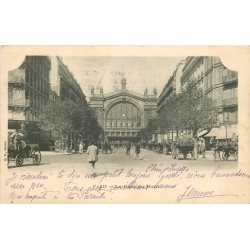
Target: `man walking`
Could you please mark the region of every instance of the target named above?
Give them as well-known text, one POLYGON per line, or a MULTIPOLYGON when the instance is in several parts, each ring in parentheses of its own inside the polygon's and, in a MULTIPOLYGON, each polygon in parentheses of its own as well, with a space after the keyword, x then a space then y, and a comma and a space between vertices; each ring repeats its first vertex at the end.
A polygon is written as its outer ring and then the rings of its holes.
POLYGON ((92 166, 94 168, 95 168, 95 164, 98 160, 98 147, 94 145, 93 141, 91 141, 90 146, 88 148, 86 153, 88 154, 88 161, 91 167, 92 166))
POLYGON ((134 157, 135 161, 138 157, 141 161, 140 148, 140 142, 138 142, 135 146, 135 159, 134 157))
POLYGON ((129 155, 130 155, 131 145, 130 141, 128 140, 126 144, 126 154, 129 155))

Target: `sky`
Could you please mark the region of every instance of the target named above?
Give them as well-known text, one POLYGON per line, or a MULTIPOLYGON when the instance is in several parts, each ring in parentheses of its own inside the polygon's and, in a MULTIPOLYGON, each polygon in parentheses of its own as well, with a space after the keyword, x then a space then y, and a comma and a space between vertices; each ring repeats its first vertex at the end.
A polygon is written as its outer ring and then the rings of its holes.
POLYGON ((99 92, 100 87, 102 87, 104 94, 114 91, 121 88, 121 79, 125 76, 127 84, 127 89, 138 93, 143 94, 146 87, 148 90, 148 94, 152 93, 154 88, 156 88, 158 97, 159 96, 168 80, 172 75, 178 63, 185 58, 181 57, 63 57, 62 59, 80 85, 87 99, 90 95, 90 90, 92 86, 95 88, 95 93, 99 92))

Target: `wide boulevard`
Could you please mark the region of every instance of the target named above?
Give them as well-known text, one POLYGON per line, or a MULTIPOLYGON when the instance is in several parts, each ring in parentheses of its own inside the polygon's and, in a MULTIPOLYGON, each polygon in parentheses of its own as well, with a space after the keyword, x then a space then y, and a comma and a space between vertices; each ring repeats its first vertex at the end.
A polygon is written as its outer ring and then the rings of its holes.
POLYGON ((42 157, 41 164, 37 166, 32 163, 32 159, 25 159, 22 167, 16 167, 14 162, 10 162, 9 169, 19 169, 32 171, 33 170, 52 170, 58 171, 62 169, 72 169, 87 171, 101 172, 110 171, 120 168, 128 169, 133 168, 135 171, 144 169, 151 164, 156 164, 159 166, 170 166, 171 164, 175 164, 180 167, 185 166, 189 168, 204 170, 211 170, 218 167, 225 169, 232 169, 237 168, 237 162, 231 155, 227 162, 218 160, 215 162, 211 151, 206 152, 206 157, 204 158, 200 155, 197 160, 192 160, 190 155, 188 155, 186 160, 181 156, 179 160, 173 159, 171 155, 158 154, 152 151, 144 149, 141 150, 141 154, 142 160, 134 159, 134 148, 131 149, 131 154, 126 156, 126 148, 114 148, 113 153, 111 154, 103 154, 101 151, 98 156, 98 160, 94 170, 90 167, 87 161, 87 155, 85 151, 83 154, 76 153, 68 154, 69 153, 49 152, 41 152, 42 157))

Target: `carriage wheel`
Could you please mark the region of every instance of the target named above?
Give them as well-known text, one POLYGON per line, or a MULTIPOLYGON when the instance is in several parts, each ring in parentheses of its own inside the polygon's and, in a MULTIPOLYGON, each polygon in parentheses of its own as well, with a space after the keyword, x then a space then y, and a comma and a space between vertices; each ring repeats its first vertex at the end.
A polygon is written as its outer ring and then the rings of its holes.
POLYGON ((8 166, 10 162, 10 161, 14 161, 16 159, 16 155, 12 152, 9 152, 8 155, 8 166))
POLYGON ((9 165, 9 164, 11 157, 11 153, 8 153, 8 160, 7 164, 9 165))
POLYGON ((32 156, 33 164, 38 165, 40 164, 41 160, 41 155, 40 151, 36 150, 32 153, 32 156))
POLYGON ((17 167, 18 167, 22 166, 24 158, 23 160, 23 158, 21 154, 17 154, 15 158, 15 162, 17 167))
POLYGON ((9 166, 9 162, 14 159, 15 161, 15 154, 14 156, 12 152, 8 152, 8 164, 9 166))

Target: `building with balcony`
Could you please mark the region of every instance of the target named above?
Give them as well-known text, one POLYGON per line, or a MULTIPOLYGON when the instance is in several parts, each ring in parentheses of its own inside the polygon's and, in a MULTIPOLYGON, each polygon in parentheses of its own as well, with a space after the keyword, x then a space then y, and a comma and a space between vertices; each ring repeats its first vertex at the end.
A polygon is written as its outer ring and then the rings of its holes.
MULTIPOLYGON (((202 92, 213 100, 215 105, 217 108, 217 123, 215 126, 220 129, 220 138, 227 134, 227 130, 230 131, 229 135, 237 134, 238 110, 238 99, 237 95, 238 85, 238 76, 237 72, 232 71, 226 68, 222 63, 219 57, 206 57, 188 57, 178 65, 175 71, 168 81, 158 99, 157 104, 157 110, 159 117, 161 114, 161 110, 163 109, 165 100, 175 94, 180 93, 182 89, 185 89, 186 84, 193 84, 202 90, 202 92), (179 78, 178 80, 177 74, 179 78)), ((215 129, 212 134, 216 134, 215 129)))
POLYGON ((155 88, 153 93, 149 94, 147 89, 145 90, 144 95, 133 92, 126 89, 126 80, 124 77, 121 81, 122 88, 110 93, 104 94, 102 87, 96 94, 93 87, 91 91, 90 103, 90 107, 94 108, 96 111, 99 123, 105 131, 105 135, 111 140, 126 140, 137 141, 140 139, 138 133, 139 131, 147 126, 149 120, 156 117, 157 99, 157 93, 155 88))
POLYGON ((182 70, 181 83, 181 88, 185 88, 186 84, 190 83, 194 84, 199 88, 203 90, 204 88, 204 57, 187 57, 186 60, 185 64, 182 70))
POLYGON ((204 94, 213 99, 218 111, 217 120, 218 125, 223 125, 224 121, 225 113, 229 116, 229 124, 237 124, 237 117, 238 107, 237 93, 238 79, 237 72, 232 71, 226 68, 222 63, 219 57, 187 57, 185 66, 184 66, 181 79, 181 84, 183 88, 188 83, 192 83, 201 88, 204 94))
POLYGON ((49 100, 49 94, 50 88, 49 75, 51 67, 51 63, 49 57, 45 56, 26 56, 19 68, 8 72, 8 125, 9 133, 12 133, 16 128, 21 129, 27 140, 31 143, 37 143, 42 145, 42 141, 46 141, 48 137, 44 137, 45 131, 40 130, 36 123, 37 118, 42 107, 46 105, 49 100))
POLYGON ((181 81, 182 71, 185 64, 185 60, 182 60, 176 67, 175 71, 174 72, 170 78, 169 78, 160 95, 157 100, 157 112, 160 116, 161 111, 163 108, 166 100, 173 95, 176 94, 180 93, 182 88, 181 83, 181 81))
POLYGON ((49 98, 49 73, 51 66, 49 57, 43 56, 26 56, 24 61, 21 66, 17 69, 8 72, 8 120, 29 121, 35 121, 39 112, 40 108, 44 106, 48 102, 49 98))
POLYGON ((227 69, 222 63, 219 57, 205 57, 204 62, 204 93, 213 99, 218 111, 217 120, 217 126, 224 126, 225 124, 230 125, 234 125, 238 123, 238 76, 237 72, 227 69))
POLYGON ((86 98, 80 86, 75 79, 73 75, 68 68, 63 62, 61 58, 57 56, 55 57, 51 57, 51 69, 50 76, 51 84, 51 88, 57 95, 61 100, 65 100, 69 99, 75 102, 86 102, 86 98))

